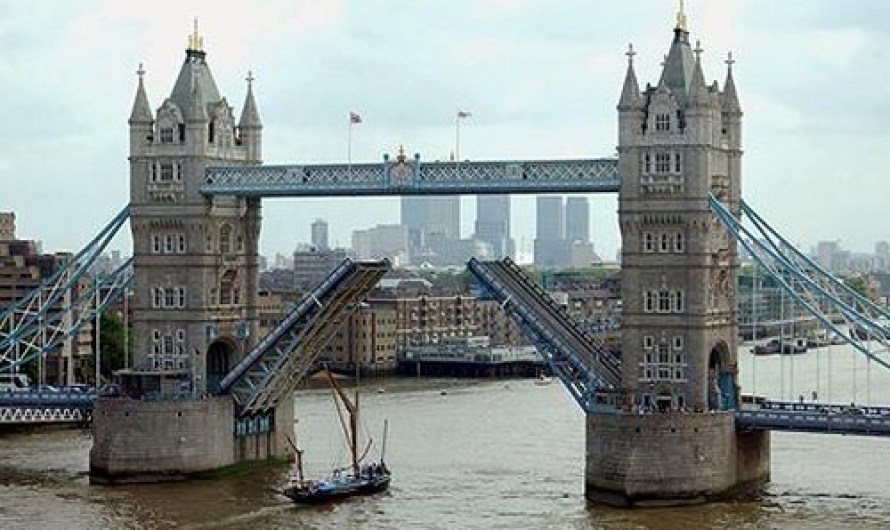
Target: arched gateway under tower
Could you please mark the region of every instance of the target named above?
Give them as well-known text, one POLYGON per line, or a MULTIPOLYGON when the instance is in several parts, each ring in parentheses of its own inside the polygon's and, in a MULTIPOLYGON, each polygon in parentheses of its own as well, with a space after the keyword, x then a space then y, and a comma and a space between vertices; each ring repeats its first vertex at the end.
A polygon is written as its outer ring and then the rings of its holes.
POLYGON ((728 495, 769 478, 769 438, 766 432, 737 433, 732 412, 739 400, 737 382, 738 315, 734 280, 738 263, 736 245, 710 209, 708 197, 712 192, 738 213, 741 184, 741 109, 733 80, 731 56, 722 91, 716 82, 706 85, 701 64, 701 46, 690 47, 685 15, 680 11, 659 81, 641 91, 634 71, 632 46, 628 52, 629 63, 619 103, 619 220, 622 237, 622 287, 623 291, 622 376, 627 401, 624 414, 588 414, 587 496, 592 500, 616 504, 695 502, 728 495))

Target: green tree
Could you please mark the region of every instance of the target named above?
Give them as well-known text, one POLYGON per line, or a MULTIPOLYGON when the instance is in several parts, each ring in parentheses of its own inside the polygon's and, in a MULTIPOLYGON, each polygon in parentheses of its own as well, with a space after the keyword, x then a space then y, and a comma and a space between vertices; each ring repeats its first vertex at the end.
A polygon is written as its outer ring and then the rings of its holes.
MULTIPOLYGON (((131 334, 127 333, 121 316, 116 311, 107 310, 102 313, 100 320, 100 369, 101 377, 106 381, 110 379, 114 371, 124 368, 127 362, 126 354, 128 350, 125 345, 128 340, 132 346, 132 339, 131 334)), ((95 381, 95 356, 93 362, 88 365, 83 365, 82 369, 89 372, 77 375, 79 381, 95 381)))
POLYGON ((862 274, 864 275, 851 276, 843 278, 844 283, 849 287, 855 291, 861 296, 872 301, 877 301, 877 294, 869 276, 862 274))

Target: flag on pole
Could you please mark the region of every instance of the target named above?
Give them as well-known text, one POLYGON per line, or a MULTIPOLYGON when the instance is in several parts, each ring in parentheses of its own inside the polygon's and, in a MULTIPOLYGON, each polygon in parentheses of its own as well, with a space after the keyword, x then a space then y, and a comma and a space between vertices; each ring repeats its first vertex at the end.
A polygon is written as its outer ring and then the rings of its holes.
POLYGON ((354 124, 358 124, 362 123, 362 119, 360 115, 354 112, 349 112, 349 117, 350 123, 354 124))
POLYGON ((460 110, 458 110, 457 113, 457 117, 460 118, 466 118, 471 116, 471 112, 460 110))

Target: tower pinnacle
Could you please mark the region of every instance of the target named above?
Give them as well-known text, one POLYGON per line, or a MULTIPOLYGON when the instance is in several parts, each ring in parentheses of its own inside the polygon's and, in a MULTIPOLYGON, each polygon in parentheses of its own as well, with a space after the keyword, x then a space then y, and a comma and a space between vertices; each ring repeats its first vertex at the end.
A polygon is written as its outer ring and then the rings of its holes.
POLYGON ((684 6, 684 0, 680 0, 679 9, 676 16, 676 29, 683 31, 688 31, 687 26, 687 17, 685 13, 684 6))
POLYGON ((196 16, 194 19, 194 29, 192 34, 188 38, 188 46, 187 51, 200 52, 204 52, 203 47, 203 37, 199 35, 198 26, 198 19, 196 16))

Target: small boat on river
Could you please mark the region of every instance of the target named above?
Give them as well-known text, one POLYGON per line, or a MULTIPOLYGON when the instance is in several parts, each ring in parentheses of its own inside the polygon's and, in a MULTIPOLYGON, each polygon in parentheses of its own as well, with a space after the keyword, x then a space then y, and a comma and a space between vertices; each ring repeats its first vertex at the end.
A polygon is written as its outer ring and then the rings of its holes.
POLYGON ((391 479, 391 474, 384 461, 387 422, 384 422, 383 443, 379 461, 370 463, 361 463, 370 451, 372 444, 370 439, 361 455, 358 450, 358 389, 356 388, 354 402, 350 400, 339 384, 331 375, 330 371, 324 370, 332 387, 338 414, 351 455, 351 465, 343 468, 335 468, 329 477, 319 480, 306 480, 303 471, 303 451, 292 441, 295 454, 294 472, 288 485, 282 493, 296 503, 305 504, 320 504, 332 502, 359 495, 367 495, 382 492, 388 489, 391 479), (348 423, 340 407, 341 403, 348 414, 348 423))

